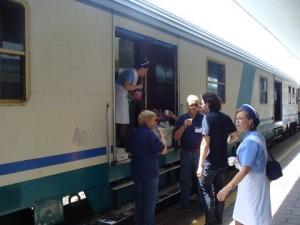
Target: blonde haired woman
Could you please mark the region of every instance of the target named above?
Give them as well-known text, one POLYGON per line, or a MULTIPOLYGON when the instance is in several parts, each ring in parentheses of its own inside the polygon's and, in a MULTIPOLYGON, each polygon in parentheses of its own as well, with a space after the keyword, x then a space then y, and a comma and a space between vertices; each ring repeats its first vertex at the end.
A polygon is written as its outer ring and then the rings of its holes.
POLYGON ((265 140, 264 138, 256 129, 260 121, 257 113, 253 107, 247 104, 243 104, 237 112, 236 119, 236 123, 237 129, 243 134, 243 139, 237 150, 237 158, 234 162, 239 171, 229 183, 222 189, 218 193, 216 198, 220 201, 224 201, 229 192, 236 186, 238 185, 237 195, 233 215, 236 225, 270 225, 272 219, 270 197, 270 182, 266 176, 265 170, 267 159, 267 152, 265 140))
POLYGON ((132 154, 131 167, 131 171, 134 183, 135 193, 135 225, 155 225, 155 205, 158 188, 159 174, 159 154, 167 154, 167 147, 165 139, 165 134, 161 132, 162 139, 160 140, 151 130, 157 126, 156 115, 154 112, 147 110, 143 110, 139 115, 138 119, 139 127, 135 129, 129 138, 128 147, 132 154))

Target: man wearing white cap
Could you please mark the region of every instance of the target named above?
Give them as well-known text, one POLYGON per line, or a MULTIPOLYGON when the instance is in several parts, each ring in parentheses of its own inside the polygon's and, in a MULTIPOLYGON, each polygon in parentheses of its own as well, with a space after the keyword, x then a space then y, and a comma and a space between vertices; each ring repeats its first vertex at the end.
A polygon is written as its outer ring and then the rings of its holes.
POLYGON ((199 111, 199 98, 194 95, 189 95, 187 98, 187 113, 180 116, 176 122, 174 137, 175 140, 180 140, 181 153, 180 154, 180 185, 181 189, 180 202, 180 209, 190 209, 190 199, 192 190, 196 194, 198 193, 198 189, 196 173, 198 167, 199 155, 199 149, 202 137, 201 130, 203 115, 199 111), (192 185, 193 190, 190 189, 192 185))

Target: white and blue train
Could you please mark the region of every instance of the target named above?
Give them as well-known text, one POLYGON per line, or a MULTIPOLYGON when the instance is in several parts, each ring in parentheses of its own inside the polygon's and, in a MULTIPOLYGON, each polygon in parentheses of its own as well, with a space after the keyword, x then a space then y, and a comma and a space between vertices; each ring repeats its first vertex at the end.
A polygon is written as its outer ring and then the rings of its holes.
MULTIPOLYGON (((259 128, 269 141, 296 130, 298 124, 297 83, 269 65, 224 41, 161 10, 146 2, 137 0, 0 0, 0 138, 1 146, 0 169, 0 220, 18 212, 28 211, 32 214, 34 224, 56 224, 64 219, 64 207, 63 196, 78 196, 87 199, 96 212, 103 212, 132 201, 132 185, 129 166, 130 160, 122 149, 116 147, 115 128, 115 77, 120 68, 132 67, 137 59, 149 59, 151 63, 145 84, 145 99, 137 106, 141 108, 164 110, 169 109, 179 114, 185 112, 185 97, 191 93, 199 95, 207 91, 214 91, 223 99, 222 110, 234 118, 236 108, 243 103, 251 103, 258 111, 262 121, 259 128)), ((178 178, 179 150, 170 143, 168 155, 161 157, 161 188, 165 188, 177 182, 178 178)))

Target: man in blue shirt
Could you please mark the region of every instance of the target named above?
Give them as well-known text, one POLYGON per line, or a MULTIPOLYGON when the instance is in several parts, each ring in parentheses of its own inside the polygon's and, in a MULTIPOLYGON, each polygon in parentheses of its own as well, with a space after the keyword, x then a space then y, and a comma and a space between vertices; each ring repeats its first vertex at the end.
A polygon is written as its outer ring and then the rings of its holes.
POLYGON ((218 96, 212 92, 207 92, 202 95, 202 110, 208 114, 203 118, 202 127, 202 138, 200 150, 200 156, 197 174, 199 181, 204 207, 206 221, 205 225, 210 225, 221 224, 223 219, 224 202, 219 202, 215 196, 224 185, 224 176, 227 165, 227 142, 229 137, 230 142, 239 138, 233 122, 229 116, 221 112, 220 113, 221 106, 221 102, 218 96))
POLYGON ((115 103, 116 111, 115 109, 116 117, 116 125, 117 145, 120 147, 125 147, 126 141, 126 137, 128 133, 128 125, 130 124, 129 113, 129 108, 128 91, 132 91, 136 94, 133 96, 141 95, 140 91, 143 87, 143 83, 138 84, 139 77, 143 78, 147 74, 149 65, 149 61, 145 60, 137 62, 134 69, 126 69, 122 71, 119 75, 116 80, 115 91, 115 103))
POLYGON ((198 109, 199 105, 199 98, 194 95, 189 95, 187 98, 187 112, 179 117, 176 123, 175 131, 174 135, 174 139, 180 141, 181 150, 180 159, 180 185, 181 189, 180 204, 180 208, 185 209, 190 208, 191 184, 193 184, 194 192, 198 193, 197 186, 197 182, 198 184, 196 173, 198 165, 199 159, 199 149, 202 135, 201 132, 202 121, 203 115, 199 113, 198 109))

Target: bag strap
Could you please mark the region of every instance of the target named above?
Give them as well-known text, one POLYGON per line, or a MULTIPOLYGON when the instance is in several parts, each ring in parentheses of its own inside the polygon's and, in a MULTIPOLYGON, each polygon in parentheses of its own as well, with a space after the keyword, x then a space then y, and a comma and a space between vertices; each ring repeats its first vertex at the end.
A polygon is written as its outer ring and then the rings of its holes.
POLYGON ((273 156, 269 150, 268 152, 269 156, 271 160, 271 161, 275 161, 274 157, 273 156))
POLYGON ((262 148, 264 152, 265 156, 267 160, 270 158, 273 160, 274 160, 273 156, 271 154, 268 150, 266 146, 266 144, 264 140, 258 136, 254 135, 248 135, 245 139, 251 140, 260 145, 262 148))

